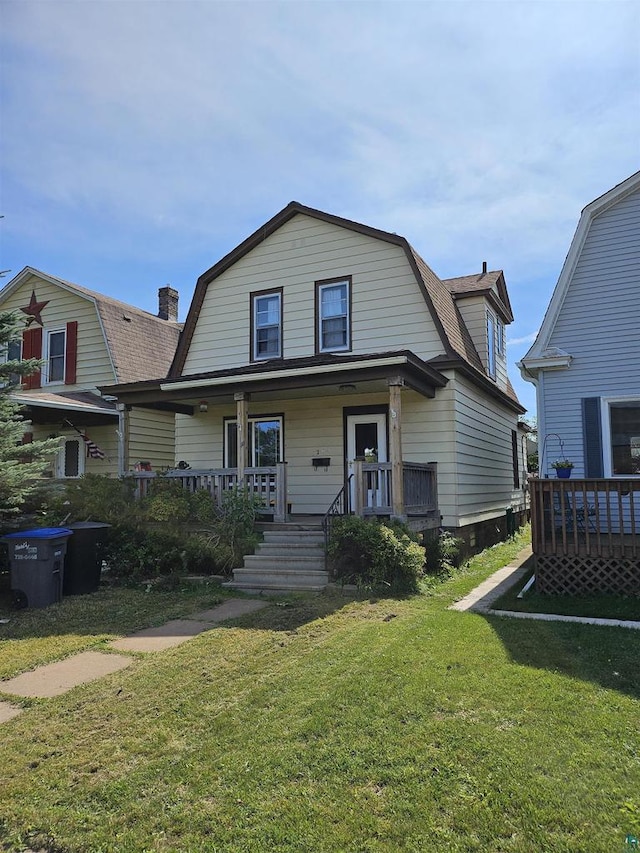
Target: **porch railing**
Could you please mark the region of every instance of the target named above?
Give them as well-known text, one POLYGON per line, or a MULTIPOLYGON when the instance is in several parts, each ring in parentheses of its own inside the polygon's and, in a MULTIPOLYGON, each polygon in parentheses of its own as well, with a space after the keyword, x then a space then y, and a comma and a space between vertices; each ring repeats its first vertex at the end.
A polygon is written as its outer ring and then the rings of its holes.
MULTIPOLYGON (((362 515, 393 515, 392 463, 354 461, 354 497, 352 509, 354 513, 362 515)), ((437 463, 424 463, 402 462, 403 502, 404 515, 429 517, 438 515, 437 475, 437 463)))
MULTIPOLYGON (((287 508, 286 501, 287 488, 285 463, 280 463, 274 466, 245 468, 242 484, 250 494, 258 498, 262 505, 261 514, 272 515, 275 521, 285 521, 287 508)), ((163 472, 160 476, 180 483, 182 487, 191 493, 204 489, 210 493, 218 506, 222 505, 223 496, 239 484, 237 468, 225 469, 187 470, 176 469, 163 472)), ((150 485, 158 475, 156 472, 130 472, 129 476, 135 480, 137 497, 145 497, 149 492, 150 485)))
POLYGON ((637 559, 640 555, 640 479, 541 479, 531 478, 530 483, 533 552, 537 556, 575 556, 605 559, 637 559))

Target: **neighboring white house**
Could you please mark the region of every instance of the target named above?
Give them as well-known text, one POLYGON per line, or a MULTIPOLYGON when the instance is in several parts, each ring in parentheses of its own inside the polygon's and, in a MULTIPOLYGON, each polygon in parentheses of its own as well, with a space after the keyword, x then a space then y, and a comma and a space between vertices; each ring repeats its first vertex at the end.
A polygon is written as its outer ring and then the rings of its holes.
POLYGON ((482 547, 504 533, 506 511, 523 512, 525 479, 517 423, 523 410, 507 377, 504 327, 513 319, 503 274, 486 268, 475 274, 442 282, 402 237, 292 202, 200 277, 168 378, 101 389, 133 407, 172 402, 193 408, 193 415, 176 416, 176 459, 198 471, 212 471, 221 477, 266 471, 282 485, 285 476, 287 515, 323 517, 344 487, 353 510, 411 518, 415 526, 441 524, 464 535, 471 548, 482 547), (427 511, 426 490, 434 485, 437 471, 436 521, 427 511))
POLYGON ((96 388, 101 384, 134 381, 159 375, 167 371, 173 357, 181 326, 177 322, 177 292, 169 287, 160 288, 160 312, 157 316, 27 266, 0 291, 0 310, 12 312, 24 321, 24 331, 1 355, 0 359, 39 358, 43 367, 10 394, 23 405, 23 414, 28 422, 23 442, 55 436, 60 438, 60 451, 49 472, 50 476, 62 479, 78 477, 85 473, 116 475, 141 462, 154 468, 165 468, 174 465, 174 410, 140 409, 133 412, 116 405, 115 398, 103 399, 96 388))
POLYGON ((519 365, 523 378, 536 384, 540 477, 550 476, 550 465, 562 454, 574 464, 574 477, 640 477, 640 171, 589 204, 584 209, 553 295, 536 340, 519 365))

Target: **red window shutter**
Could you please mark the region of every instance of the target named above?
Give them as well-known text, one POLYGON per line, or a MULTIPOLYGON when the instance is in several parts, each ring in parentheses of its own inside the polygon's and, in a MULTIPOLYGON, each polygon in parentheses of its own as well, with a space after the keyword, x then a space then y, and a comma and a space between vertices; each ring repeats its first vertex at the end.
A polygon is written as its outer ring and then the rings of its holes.
MULTIPOLYGON (((25 330, 23 334, 23 358, 27 359, 31 358, 42 359, 42 328, 36 327, 34 328, 25 330)), ((24 378, 24 385, 26 389, 35 389, 41 387, 41 373, 39 369, 38 371, 24 378)))
POLYGON ((76 384, 77 359, 77 333, 78 325, 77 321, 72 321, 67 323, 66 328, 65 370, 65 384, 76 384))

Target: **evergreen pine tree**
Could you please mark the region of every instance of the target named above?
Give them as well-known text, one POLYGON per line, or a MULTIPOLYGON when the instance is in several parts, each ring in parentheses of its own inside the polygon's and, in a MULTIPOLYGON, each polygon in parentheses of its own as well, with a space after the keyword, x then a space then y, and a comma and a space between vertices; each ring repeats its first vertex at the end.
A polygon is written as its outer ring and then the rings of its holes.
POLYGON ((17 316, 11 312, 0 312, 0 526, 17 514, 27 498, 38 488, 40 476, 46 469, 59 447, 59 439, 48 439, 22 444, 22 438, 29 425, 22 415, 20 403, 10 397, 10 393, 19 386, 23 378, 35 372, 41 364, 37 359, 16 360, 8 358, 10 342, 20 339, 22 328, 17 316))

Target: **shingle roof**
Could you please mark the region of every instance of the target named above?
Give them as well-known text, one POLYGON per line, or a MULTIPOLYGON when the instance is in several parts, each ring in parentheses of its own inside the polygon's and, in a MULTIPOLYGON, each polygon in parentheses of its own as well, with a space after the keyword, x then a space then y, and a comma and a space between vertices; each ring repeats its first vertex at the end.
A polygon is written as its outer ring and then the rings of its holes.
POLYGON ((409 247, 416 264, 417 270, 434 306, 435 310, 443 328, 449 348, 474 367, 484 372, 483 365, 469 332, 456 305, 451 291, 446 282, 441 280, 411 246, 409 247))

